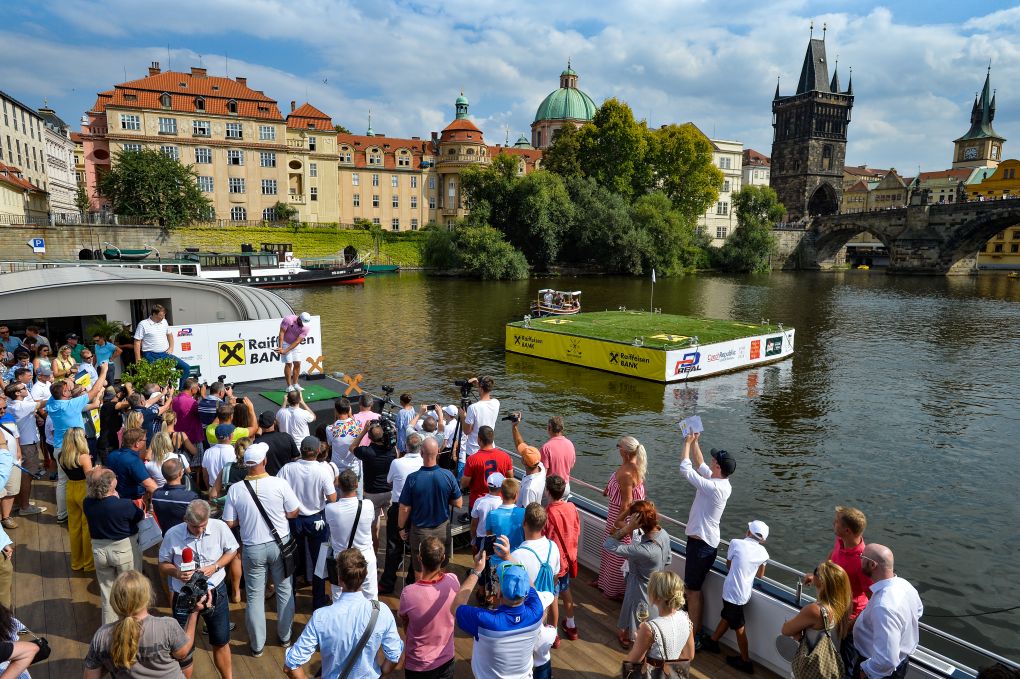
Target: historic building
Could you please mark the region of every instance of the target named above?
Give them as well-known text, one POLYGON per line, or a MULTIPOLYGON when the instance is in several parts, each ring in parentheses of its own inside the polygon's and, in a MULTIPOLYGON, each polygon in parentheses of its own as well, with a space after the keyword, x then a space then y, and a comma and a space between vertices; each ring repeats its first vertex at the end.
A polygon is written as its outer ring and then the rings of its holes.
POLYGON ((47 220, 47 204, 46 193, 25 178, 20 169, 0 162, 0 224, 20 224, 47 220))
POLYGON ((774 134, 771 158, 771 184, 786 208, 788 221, 796 221, 808 216, 835 213, 839 210, 843 187, 842 180, 848 127, 853 103, 852 78, 845 91, 841 89, 837 71, 829 78, 824 38, 809 40, 796 93, 788 96, 781 95, 778 82, 772 105, 774 134))
POLYGON ((286 119, 286 138, 288 149, 286 157, 287 183, 287 203, 296 210, 299 221, 316 222, 339 222, 338 168, 339 158, 336 129, 330 117, 307 102, 298 108, 295 101, 291 101, 291 110, 286 119))
MULTIPOLYGON (((77 187, 86 188, 85 175, 86 177, 84 146, 83 138, 81 132, 70 132, 70 138, 74 146, 75 176, 77 187)), ((84 123, 87 124, 87 115, 85 119, 84 123)))
POLYGON ((590 96, 577 87, 578 75, 571 67, 569 60, 566 68, 560 75, 560 87, 549 94, 538 107, 534 120, 531 126, 532 133, 531 146, 540 149, 548 148, 552 143, 555 132, 567 124, 571 124, 578 128, 591 120, 598 108, 590 96))
POLYGON ((954 140, 953 168, 996 167, 1002 156, 1002 145, 1006 140, 995 132, 992 125, 995 116, 996 106, 995 96, 990 87, 990 66, 989 66, 981 93, 976 97, 972 108, 970 129, 962 136, 954 140))
POLYGON ((2 116, 0 123, 0 163, 15 167, 20 171, 22 178, 44 192, 48 192, 48 180, 46 174, 46 161, 44 123, 42 117, 34 110, 0 90, 0 112, 2 116))
POLYGON ((42 107, 38 112, 43 121, 46 156, 46 173, 48 184, 51 219, 55 222, 77 222, 79 214, 75 204, 77 189, 75 173, 75 144, 71 139, 68 124, 58 117, 53 109, 42 107))
MULTIPOLYGON (((1020 197, 1020 160, 1010 159, 1001 162, 993 172, 982 180, 967 186, 969 199, 982 201, 1020 197)), ((978 269, 1007 269, 1020 270, 1020 223, 1005 229, 989 240, 978 253, 978 269)))
POLYGON ((908 204, 910 196, 910 186, 912 178, 903 179, 894 168, 891 168, 870 192, 867 204, 867 211, 904 207, 908 204))
POLYGON ((768 186, 770 183, 770 158, 752 149, 743 149, 741 175, 741 186, 760 185, 768 186))
POLYGON ((741 189, 742 176, 743 143, 739 141, 708 139, 713 147, 713 162, 723 175, 723 181, 715 204, 710 206, 698 221, 698 227, 712 239, 712 245, 720 246, 737 226, 736 215, 733 209, 732 195, 741 189))

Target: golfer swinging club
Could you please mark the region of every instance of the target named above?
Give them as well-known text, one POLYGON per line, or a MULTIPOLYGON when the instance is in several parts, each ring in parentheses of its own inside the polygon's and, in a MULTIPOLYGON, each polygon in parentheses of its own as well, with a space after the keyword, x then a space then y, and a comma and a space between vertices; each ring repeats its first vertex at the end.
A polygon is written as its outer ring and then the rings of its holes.
POLYGON ((311 315, 307 312, 303 312, 299 315, 291 315, 284 317, 281 323, 277 346, 274 350, 279 353, 284 364, 284 377, 287 384, 286 392, 304 391, 298 382, 301 370, 301 364, 305 356, 301 341, 308 336, 310 329, 311 315))

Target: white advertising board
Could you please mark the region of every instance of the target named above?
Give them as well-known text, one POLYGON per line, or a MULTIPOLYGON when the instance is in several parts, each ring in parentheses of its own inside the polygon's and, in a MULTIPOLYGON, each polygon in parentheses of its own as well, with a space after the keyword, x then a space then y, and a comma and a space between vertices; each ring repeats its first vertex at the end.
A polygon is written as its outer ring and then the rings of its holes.
MULTIPOLYGON (((275 350, 279 335, 281 319, 263 319, 263 320, 171 326, 175 341, 175 354, 190 365, 200 367, 202 380, 212 383, 221 375, 226 375, 226 382, 238 383, 269 379, 282 378, 283 368, 280 355, 275 350)), ((300 371, 304 374, 322 374, 323 370, 320 317, 314 315, 309 325, 311 330, 302 343, 303 359, 300 371)))
POLYGON ((791 355, 794 349, 794 329, 790 329, 753 337, 669 351, 666 362, 666 382, 684 381, 779 360, 791 355))

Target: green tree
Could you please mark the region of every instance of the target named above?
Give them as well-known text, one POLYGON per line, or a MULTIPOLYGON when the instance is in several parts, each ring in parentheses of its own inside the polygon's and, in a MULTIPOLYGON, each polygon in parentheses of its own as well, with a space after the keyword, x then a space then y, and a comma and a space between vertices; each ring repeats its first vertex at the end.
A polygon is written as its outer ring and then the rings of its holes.
POLYGON ((349 129, 344 126, 340 124, 334 124, 334 128, 337 134, 345 134, 349 135, 353 133, 349 129))
POLYGON ((298 209, 283 201, 279 201, 272 206, 274 217, 274 221, 289 222, 298 216, 298 209))
POLYGON ((139 151, 127 151, 117 152, 112 169, 100 177, 99 192, 110 200, 113 209, 117 214, 135 216, 167 228, 188 224, 206 217, 212 205, 197 186, 196 174, 190 166, 186 166, 156 150, 143 149, 139 151))
POLYGON ((771 255, 776 247, 776 239, 772 231, 773 227, 785 213, 785 208, 779 201, 776 193, 771 187, 750 185, 744 187, 732 197, 738 226, 718 251, 716 257, 718 266, 726 271, 738 272, 764 273, 769 271, 771 255))
POLYGON ((561 248, 563 235, 570 223, 573 207, 568 193, 560 176, 540 169, 517 180, 512 195, 512 210, 507 219, 505 231, 511 244, 523 252, 528 261, 537 267, 546 268, 557 259, 561 248))
POLYGON ((424 266, 443 271, 449 271, 459 269, 461 264, 457 246, 455 232, 439 225, 429 225, 423 230, 427 236, 421 244, 421 260, 424 266))
POLYGON ((457 244, 462 270, 467 275, 486 280, 520 280, 528 277, 528 264, 523 254, 512 246, 497 229, 486 226, 468 226, 457 232, 457 244))
POLYGON ((643 252, 643 263, 642 270, 655 269, 658 273, 666 275, 679 275, 695 269, 703 259, 703 252, 697 233, 695 220, 685 216, 673 207, 669 198, 663 192, 658 191, 639 197, 631 207, 631 215, 635 230, 644 234, 645 239, 640 241, 648 248, 643 252))
POLYGON ((476 226, 488 224, 504 232, 509 232, 513 209, 513 195, 518 179, 518 160, 510 154, 502 153, 495 156, 489 165, 482 167, 478 166, 466 168, 460 175, 461 188, 465 196, 465 204, 470 211, 469 223, 476 226))
POLYGON ((578 160, 586 174, 596 179, 598 183, 630 200, 647 190, 648 173, 645 166, 648 141, 645 124, 635 120, 631 108, 614 97, 605 101, 595 114, 591 122, 584 125, 578 133, 578 160))
POLYGON ((583 177, 584 173, 579 158, 579 139, 578 130, 573 124, 567 124, 554 133, 551 145, 543 152, 542 163, 542 168, 566 178, 583 177))
POLYGON ((77 208, 83 219, 86 217, 91 209, 91 202, 86 191, 85 187, 78 185, 75 201, 76 208, 77 208))
POLYGON ((691 123, 681 125, 669 125, 650 132, 647 158, 654 185, 668 197, 674 209, 686 218, 697 219, 716 201, 724 179, 722 172, 713 164, 713 147, 709 139, 691 123))
POLYGON ((560 259, 569 262, 600 265, 610 272, 630 272, 620 244, 633 227, 628 204, 623 197, 598 184, 592 177, 573 177, 564 181, 572 204, 571 217, 563 237, 564 246, 560 249, 560 259))

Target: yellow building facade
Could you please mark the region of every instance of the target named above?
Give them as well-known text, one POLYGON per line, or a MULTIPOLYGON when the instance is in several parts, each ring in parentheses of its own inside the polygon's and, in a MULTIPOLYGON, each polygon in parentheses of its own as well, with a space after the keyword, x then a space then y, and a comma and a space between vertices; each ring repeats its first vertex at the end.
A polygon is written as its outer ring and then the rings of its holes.
MULTIPOLYGON (((1020 197, 1020 160, 1010 159, 1001 162, 992 174, 980 182, 968 186, 969 199, 983 201, 1020 197)), ((1020 270, 1020 223, 1003 230, 988 241, 978 255, 978 269, 1009 269, 1020 270)))

